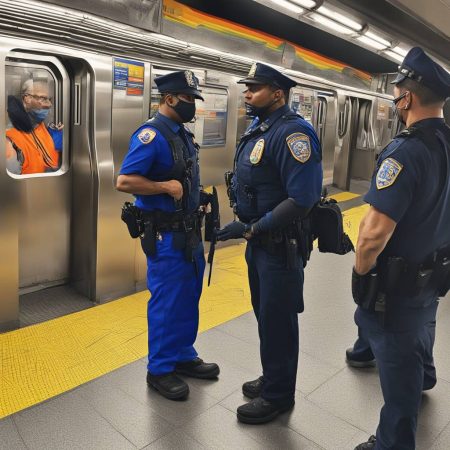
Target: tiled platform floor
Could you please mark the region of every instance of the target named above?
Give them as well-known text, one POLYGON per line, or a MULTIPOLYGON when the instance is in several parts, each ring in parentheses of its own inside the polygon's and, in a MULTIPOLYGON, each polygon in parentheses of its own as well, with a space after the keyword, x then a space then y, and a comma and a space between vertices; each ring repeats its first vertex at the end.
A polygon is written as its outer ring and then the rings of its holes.
MULTIPOLYGON (((60 450, 197 449, 308 449, 351 450, 375 431, 382 400, 376 369, 360 370, 348 368, 344 361, 344 350, 353 343, 356 331, 353 321, 354 308, 350 295, 350 277, 353 255, 343 257, 321 254, 316 251, 307 269, 305 292, 306 312, 299 316, 301 333, 297 402, 294 410, 268 425, 254 426, 239 424, 234 411, 244 400, 240 390, 242 382, 257 377, 260 372, 256 323, 251 313, 203 333, 197 339, 197 349, 205 360, 218 362, 222 370, 219 381, 190 380, 191 394, 186 402, 167 401, 145 385, 146 361, 140 360, 69 392, 6 418, 0 421, 0 450, 60 450)), ((417 438, 419 450, 450 450, 450 361, 448 347, 450 340, 450 295, 440 306, 435 353, 439 382, 433 390, 424 395, 417 438)))

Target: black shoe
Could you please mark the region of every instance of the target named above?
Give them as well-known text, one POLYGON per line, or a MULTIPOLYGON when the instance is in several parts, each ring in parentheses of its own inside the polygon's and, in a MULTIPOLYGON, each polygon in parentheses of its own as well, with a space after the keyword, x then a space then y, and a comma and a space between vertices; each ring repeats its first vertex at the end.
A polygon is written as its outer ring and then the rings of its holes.
POLYGON ((365 450, 374 449, 376 444, 376 437, 372 435, 367 442, 359 444, 354 450, 365 450))
POLYGON ((375 367, 376 365, 376 361, 374 358, 370 359, 364 359, 360 357, 356 357, 353 353, 353 347, 346 350, 346 363, 350 366, 356 368, 364 368, 375 367))
POLYGON ((237 417, 240 422, 251 424, 259 424, 266 423, 276 418, 280 414, 293 408, 295 401, 293 401, 283 406, 279 406, 267 401, 260 397, 258 397, 237 408, 237 417))
POLYGON ((189 393, 189 386, 172 372, 167 374, 161 375, 153 375, 149 372, 147 372, 147 384, 157 390, 160 394, 169 399, 173 400, 177 400, 182 399, 187 397, 189 393))
POLYGON ((205 363, 201 358, 195 358, 194 360, 186 362, 178 363, 176 364, 175 371, 178 374, 196 378, 205 379, 213 379, 217 377, 220 373, 220 369, 218 365, 214 363, 205 363))
POLYGON ((263 376, 261 376, 257 379, 252 381, 245 382, 242 386, 242 389, 243 395, 251 399, 253 399, 260 396, 262 391, 264 380, 263 376))

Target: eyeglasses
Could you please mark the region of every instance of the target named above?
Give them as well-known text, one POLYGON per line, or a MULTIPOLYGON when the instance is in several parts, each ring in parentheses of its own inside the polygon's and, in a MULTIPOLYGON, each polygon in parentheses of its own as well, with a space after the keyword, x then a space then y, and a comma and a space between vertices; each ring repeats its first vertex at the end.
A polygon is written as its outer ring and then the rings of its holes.
POLYGON ((35 100, 41 103, 43 103, 47 102, 52 103, 52 97, 41 96, 29 94, 24 94, 24 96, 29 96, 33 98, 35 100))
POLYGON ((395 106, 396 106, 398 102, 402 99, 406 97, 406 96, 409 91, 405 91, 404 93, 397 97, 392 100, 392 101, 394 105, 395 106))

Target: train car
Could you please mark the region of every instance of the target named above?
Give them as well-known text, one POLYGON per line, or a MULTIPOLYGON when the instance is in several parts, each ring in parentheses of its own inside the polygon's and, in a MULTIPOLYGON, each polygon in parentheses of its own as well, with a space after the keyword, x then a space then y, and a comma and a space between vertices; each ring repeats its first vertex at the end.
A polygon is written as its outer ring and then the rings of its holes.
MULTIPOLYGON (((137 241, 131 240, 120 218, 121 205, 131 197, 115 191, 115 181, 132 132, 156 110, 157 100, 154 78, 171 70, 193 69, 199 79, 206 102, 198 105, 197 119, 191 126, 201 147, 200 162, 203 185, 218 185, 224 222, 232 217, 225 194, 223 173, 231 168, 236 143, 248 123, 241 88, 235 83, 246 74, 255 58, 248 58, 209 48, 207 41, 203 46, 189 44, 189 35, 184 41, 73 10, 49 5, 43 11, 41 2, 27 1, 20 5, 0 2, 0 14, 9 20, 2 20, 0 52, 0 133, 4 134, 11 125, 7 111, 7 98, 20 96, 21 85, 29 78, 44 80, 50 87, 52 102, 50 121, 64 123, 61 167, 55 172, 20 175, 7 170, 4 145, 0 149, 0 280, 0 329, 4 331, 19 326, 19 296, 42 291, 44 296, 58 285, 61 304, 75 292, 94 302, 101 303, 145 288, 145 260, 137 241)), ((394 120, 388 91, 357 87, 300 72, 294 68, 284 70, 299 83, 290 96, 290 105, 314 125, 322 142, 325 183, 346 190, 352 179, 369 180, 374 168, 376 156, 397 131, 398 125, 394 120)))

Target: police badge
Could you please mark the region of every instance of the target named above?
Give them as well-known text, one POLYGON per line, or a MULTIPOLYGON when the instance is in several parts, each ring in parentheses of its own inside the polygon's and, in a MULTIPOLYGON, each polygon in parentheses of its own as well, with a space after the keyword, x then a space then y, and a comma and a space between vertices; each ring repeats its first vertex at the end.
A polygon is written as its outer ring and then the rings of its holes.
POLYGON ((148 144, 152 142, 152 141, 156 135, 156 132, 153 130, 149 128, 144 128, 137 136, 140 141, 144 144, 148 144))
POLYGON ((255 64, 254 62, 253 65, 252 65, 248 74, 248 77, 253 78, 254 78, 256 72, 257 66, 256 62, 255 64))
POLYGON ((289 148, 293 157, 298 161, 302 163, 306 163, 309 159, 311 155, 311 149, 309 137, 305 134, 301 133, 293 133, 286 138, 286 141, 289 148))
POLYGON ((255 165, 259 163, 262 157, 264 149, 265 143, 264 139, 260 139, 254 146, 250 155, 250 160, 251 164, 255 165))
POLYGON ((386 158, 382 163, 377 173, 376 180, 376 185, 378 190, 386 188, 393 185, 404 166, 393 158, 386 158))
POLYGON ((197 86, 197 85, 194 73, 191 71, 187 70, 183 73, 185 74, 186 83, 187 83, 189 87, 193 87, 196 88, 197 86))

